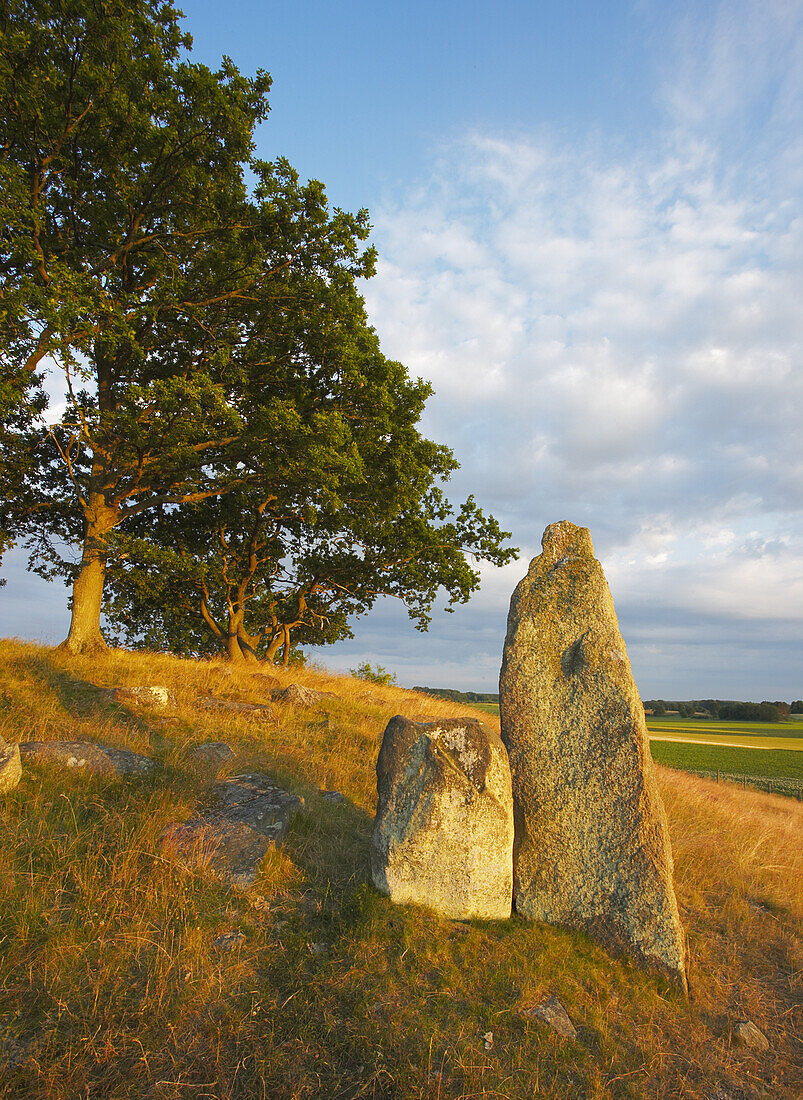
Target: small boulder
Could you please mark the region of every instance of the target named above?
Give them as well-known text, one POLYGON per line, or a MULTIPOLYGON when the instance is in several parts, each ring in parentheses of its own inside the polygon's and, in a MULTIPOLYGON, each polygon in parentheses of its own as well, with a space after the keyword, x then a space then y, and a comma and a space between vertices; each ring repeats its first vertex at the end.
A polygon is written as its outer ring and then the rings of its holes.
POLYGON ((145 775, 153 771, 155 764, 149 757, 127 750, 120 749, 98 743, 77 741, 32 741, 20 743, 19 749, 24 760, 36 763, 57 764, 70 770, 81 770, 91 773, 121 777, 145 775))
POLYGON ((319 793, 323 800, 329 803, 338 805, 347 803, 348 799, 341 793, 337 791, 327 790, 320 790, 319 793))
POLYGON ((119 702, 131 703, 158 708, 164 708, 170 706, 175 706, 176 700, 173 692, 164 686, 144 685, 145 686, 123 687, 114 689, 113 696, 119 702))
POLYGON ((249 773, 231 777, 215 785, 212 804, 200 810, 187 821, 169 825, 162 831, 160 842, 163 849, 190 870, 202 870, 240 890, 249 891, 256 879, 263 859, 270 848, 280 844, 295 813, 303 808, 303 800, 277 787, 263 774, 249 773))
POLYGON ((0 737, 0 794, 13 790, 19 783, 22 775, 20 749, 18 744, 11 745, 7 744, 0 737))
POLYGON ((274 716, 274 710, 269 705, 218 699, 210 697, 205 697, 198 701, 203 709, 215 712, 242 715, 270 721, 274 716))
POLYGON ((286 687, 274 689, 271 693, 272 701, 285 705, 289 704, 298 706, 309 707, 315 705, 325 698, 336 698, 332 692, 323 692, 298 684, 291 684, 286 687))
POLYGON ((764 1052, 770 1049, 769 1041, 761 1030, 751 1020, 740 1020, 733 1026, 732 1035, 734 1045, 751 1049, 757 1052, 764 1052))
POLYGON ((564 1038, 577 1039, 577 1032, 571 1020, 561 1002, 553 995, 549 995, 546 999, 531 1008, 522 1010, 521 1014, 526 1017, 534 1017, 546 1023, 564 1038))
POLYGON ((595 558, 589 530, 564 521, 550 525, 543 534, 541 555, 534 559, 511 599, 500 681, 501 736, 509 752, 515 813, 514 892, 516 911, 523 916, 555 925, 582 929, 607 947, 624 951, 644 965, 659 968, 685 990, 685 942, 673 886, 673 864, 666 818, 656 782, 643 710, 602 568, 595 558))
POLYGON ((377 763, 378 803, 371 844, 372 877, 376 887, 396 902, 422 904, 451 919, 507 919, 511 914, 513 821, 510 774, 506 751, 499 737, 476 719, 446 719, 421 725, 397 714, 387 725, 377 763))
POLYGON ((235 757, 235 753, 227 743, 223 742, 206 742, 195 747, 192 751, 191 755, 195 758, 205 763, 216 764, 227 762, 235 757))

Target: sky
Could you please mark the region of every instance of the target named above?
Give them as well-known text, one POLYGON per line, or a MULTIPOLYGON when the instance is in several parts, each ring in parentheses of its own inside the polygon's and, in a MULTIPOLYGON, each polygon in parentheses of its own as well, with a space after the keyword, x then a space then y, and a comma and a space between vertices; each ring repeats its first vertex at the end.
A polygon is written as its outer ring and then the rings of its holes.
MULTIPOLYGON (((265 68, 272 74, 271 114, 258 133, 259 156, 286 155, 304 177, 321 179, 334 206, 370 210, 379 271, 362 289, 384 352, 435 386, 421 426, 426 435, 451 447, 461 465, 448 490, 457 503, 470 493, 512 533, 522 557, 503 569, 482 566, 482 590, 454 614, 435 613, 428 634, 417 633, 399 604, 387 600, 354 626, 355 639, 311 652, 317 662, 341 671, 365 661, 393 670, 399 682, 495 691, 511 592, 537 552, 545 525, 564 518, 589 527, 609 583, 642 697, 784 699, 803 697, 803 240, 803 0, 728 0, 724 2, 517 0, 339 1, 183 0, 196 58, 213 65, 227 53, 245 73, 265 68)), ((65 589, 26 574, 20 553, 10 556, 0 597, 2 633, 57 643, 67 629, 65 589)))

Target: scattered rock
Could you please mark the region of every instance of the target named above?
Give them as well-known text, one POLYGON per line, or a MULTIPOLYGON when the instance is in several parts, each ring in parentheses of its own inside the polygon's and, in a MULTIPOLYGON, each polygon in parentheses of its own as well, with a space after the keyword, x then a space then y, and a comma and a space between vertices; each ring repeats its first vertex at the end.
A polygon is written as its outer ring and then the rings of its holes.
POLYGON ((200 705, 203 709, 216 712, 237 714, 255 717, 262 719, 272 719, 274 715, 273 708, 267 704, 258 704, 228 700, 217 699, 210 697, 204 697, 199 700, 200 705))
POLYGON ((273 690, 282 686, 282 681, 276 677, 266 673, 252 673, 252 678, 257 681, 259 687, 268 690, 273 690))
POLYGON ((289 704, 307 707, 315 705, 325 698, 337 698, 332 692, 323 692, 298 684, 291 684, 286 687, 276 689, 270 692, 272 701, 285 705, 289 704))
POLYGON ((164 686, 135 686, 133 687, 121 687, 112 690, 113 697, 119 702, 130 702, 136 704, 163 708, 169 706, 175 706, 176 701, 174 693, 164 686))
POLYGON ((762 1053, 770 1049, 770 1044, 763 1032, 750 1020, 740 1020, 733 1026, 732 1035, 734 1045, 751 1049, 762 1053))
POLYGON ((322 798, 326 801, 333 804, 343 804, 348 802, 348 799, 341 793, 336 791, 320 790, 319 793, 322 798))
POLYGON ((553 995, 549 995, 545 1000, 529 1009, 522 1010, 521 1014, 527 1017, 534 1017, 546 1023, 565 1038, 577 1039, 577 1032, 565 1009, 557 998, 553 995))
POLYGON ((221 950, 229 951, 240 946, 245 942, 246 938, 245 934, 239 930, 232 930, 216 937, 213 941, 213 945, 221 950))
POLYGON ((264 857, 271 846, 278 846, 284 838, 292 816, 303 807, 303 799, 277 788, 264 774, 248 773, 227 778, 214 786, 212 805, 202 809, 186 822, 171 824, 163 830, 160 839, 163 848, 191 870, 204 870, 239 889, 247 891, 253 885, 264 857))
POLYGON ((325 942, 308 943, 308 949, 310 953, 316 956, 321 956, 327 954, 329 950, 329 944, 325 942))
POLYGON ((484 1047, 486 1051, 493 1049, 494 1043, 494 1037, 492 1031, 488 1031, 483 1035, 484 1047))
POLYGON ((0 737, 0 795, 12 790, 19 784, 21 777, 21 763, 20 748, 17 744, 9 745, 0 737))
POLYGON ((19 1068, 33 1056, 38 1045, 37 1039, 31 1036, 16 1038, 6 1036, 0 1038, 0 1071, 7 1072, 13 1071, 19 1068))
POLYGON ((525 917, 561 926, 580 928, 610 948, 624 950, 641 963, 659 968, 685 989, 685 943, 672 882, 673 865, 666 818, 656 783, 643 710, 602 568, 595 559, 589 531, 564 521, 550 525, 543 534, 541 555, 534 559, 511 600, 500 681, 501 735, 510 755, 516 827, 514 858, 514 898, 517 911, 525 917))
POLYGON ((507 919, 511 914, 513 822, 510 773, 505 749, 499 737, 475 719, 443 719, 436 723, 417 724, 398 714, 388 722, 376 767, 379 798, 371 844, 372 877, 375 885, 395 902, 422 904, 451 919, 507 919))
POLYGON ((98 743, 77 741, 31 741, 20 743, 19 749, 23 759, 36 763, 59 764, 71 770, 80 770, 103 775, 126 776, 143 776, 153 771, 155 764, 149 757, 127 750, 120 749, 98 743))
POLYGON ((195 758, 207 763, 221 763, 226 762, 234 758, 236 754, 226 742, 206 742, 195 747, 192 751, 191 755, 195 758))

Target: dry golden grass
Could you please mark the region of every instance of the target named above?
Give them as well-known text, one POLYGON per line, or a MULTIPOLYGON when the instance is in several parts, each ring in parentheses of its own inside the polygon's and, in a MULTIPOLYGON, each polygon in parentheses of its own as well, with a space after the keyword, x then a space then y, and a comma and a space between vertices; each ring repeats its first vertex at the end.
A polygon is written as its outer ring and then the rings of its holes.
POLYGON ((0 644, 0 733, 6 740, 85 738, 145 752, 160 765, 152 778, 120 782, 29 766, 19 787, 0 802, 0 1096, 27 1098, 205 1098, 525 1098, 682 1097, 694 1100, 798 1096, 801 1076, 799 1020, 803 865, 803 808, 797 802, 658 770, 672 830, 678 895, 690 939, 692 996, 688 1002, 658 979, 609 956, 585 937, 523 922, 453 924, 420 909, 394 907, 368 884, 368 842, 375 803, 374 763, 384 725, 394 712, 417 718, 470 712, 466 706, 313 670, 243 669, 119 651, 88 661, 19 642, 0 644), (219 774, 262 769, 307 800, 281 851, 272 853, 261 873, 257 904, 214 882, 185 874, 161 856, 157 837, 166 823, 188 816, 219 774), (271 685, 266 676, 336 693, 315 708, 278 707, 275 723, 200 710, 200 696, 265 702, 271 685), (520 1012, 549 991, 559 996, 579 1030, 578 1042, 567 1042, 520 1012), (97 688, 158 683, 174 690, 178 705, 167 712, 116 703, 97 688), (772 1042, 765 1055, 739 1050, 730 1041, 733 1021, 750 1017, 772 1042), (226 740, 239 754, 226 768, 200 766, 190 752, 204 740, 226 740), (333 806, 318 795, 319 788, 341 790, 349 802, 333 806), (214 941, 231 930, 244 936, 232 949, 214 941))

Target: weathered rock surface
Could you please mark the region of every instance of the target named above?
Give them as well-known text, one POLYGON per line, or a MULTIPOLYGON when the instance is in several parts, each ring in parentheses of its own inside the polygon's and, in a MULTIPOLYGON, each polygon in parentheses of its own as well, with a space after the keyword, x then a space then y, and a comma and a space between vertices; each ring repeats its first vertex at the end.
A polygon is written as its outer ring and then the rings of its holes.
POLYGON ((371 845, 372 878, 376 886, 396 902, 422 904, 452 919, 505 919, 511 915, 513 822, 510 774, 506 751, 499 737, 475 719, 446 719, 421 725, 397 715, 387 725, 377 763, 378 803, 371 845))
POLYGON ((57 764, 70 769, 105 775, 128 776, 141 776, 150 773, 155 767, 153 760, 141 754, 97 743, 77 741, 31 741, 20 743, 19 750, 24 760, 38 763, 57 764))
POLYGON ((0 795, 17 787, 21 778, 21 761, 19 745, 9 745, 0 737, 0 795))
POLYGON ((763 1032, 751 1020, 741 1020, 734 1025, 732 1032, 733 1041, 735 1045, 761 1052, 769 1050, 770 1044, 763 1032))
POLYGON ((190 870, 202 870, 242 890, 249 890, 258 875, 261 863, 270 847, 280 844, 295 813, 304 807, 303 800, 277 787, 265 776, 259 773, 248 773, 227 778, 214 786, 212 805, 199 810, 189 821, 168 825, 160 837, 162 848, 190 870))
POLYGON ((522 1015, 536 1018, 549 1025, 564 1038, 577 1039, 577 1032, 563 1005, 555 996, 550 994, 542 1001, 531 1008, 522 1010, 522 1015))
POLYGON ((272 701, 282 704, 289 704, 308 707, 315 705, 324 699, 336 697, 330 692, 322 692, 299 684, 291 684, 286 687, 276 689, 271 692, 272 701))
POLYGON ((207 742, 199 745, 194 748, 191 755, 195 758, 205 763, 217 764, 226 762, 234 758, 235 753, 229 745, 224 742, 207 742))
POLYGON ((274 718, 274 710, 269 704, 258 704, 229 700, 218 699, 210 697, 205 697, 199 700, 200 705, 203 709, 211 711, 242 715, 268 720, 274 718))
POLYGON ((658 967, 685 988, 685 945, 672 882, 673 867, 666 817, 656 785, 644 715, 602 568, 594 556, 589 531, 567 522, 551 524, 544 533, 541 552, 512 596, 500 680, 501 735, 510 756, 515 814, 514 898, 517 911, 528 918, 583 930, 608 947, 624 950, 643 964, 658 967))
POLYGON ((175 696, 171 690, 163 686, 144 686, 122 687, 113 690, 113 697, 120 702, 128 702, 136 704, 161 708, 175 705, 175 696))

